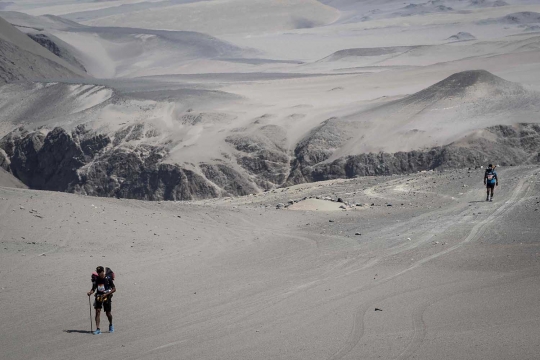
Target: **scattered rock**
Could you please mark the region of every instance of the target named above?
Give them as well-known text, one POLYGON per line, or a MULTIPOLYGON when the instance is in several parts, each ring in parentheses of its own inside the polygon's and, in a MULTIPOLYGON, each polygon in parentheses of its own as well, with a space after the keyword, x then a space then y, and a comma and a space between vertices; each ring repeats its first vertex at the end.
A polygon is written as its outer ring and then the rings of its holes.
POLYGON ((379 308, 375 308, 375 311, 381 311, 383 310, 379 308))
POLYGON ((360 236, 361 234, 362 233, 356 232, 355 235, 360 236))

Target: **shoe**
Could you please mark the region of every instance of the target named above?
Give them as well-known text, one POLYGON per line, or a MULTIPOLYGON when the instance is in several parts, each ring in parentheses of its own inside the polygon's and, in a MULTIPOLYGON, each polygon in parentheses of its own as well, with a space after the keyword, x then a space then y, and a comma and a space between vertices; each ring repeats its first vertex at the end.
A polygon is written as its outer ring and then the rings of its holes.
POLYGON ((111 325, 109 325, 109 332, 112 333, 114 332, 114 327, 111 323, 111 325))
POLYGON ((489 198, 491 199, 488 201, 492 202, 493 200, 493 198, 489 198))
POLYGON ((489 197, 488 198, 487 196, 486 201, 489 201, 489 197))
POLYGON ((94 331, 93 332, 94 335, 98 335, 102 333, 101 332, 100 329, 97 329, 94 331))

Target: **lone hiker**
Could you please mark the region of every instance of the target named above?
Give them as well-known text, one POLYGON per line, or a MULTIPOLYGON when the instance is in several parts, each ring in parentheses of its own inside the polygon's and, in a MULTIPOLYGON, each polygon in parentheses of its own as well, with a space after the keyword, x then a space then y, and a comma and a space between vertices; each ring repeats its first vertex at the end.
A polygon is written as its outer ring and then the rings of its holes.
POLYGON ((494 189, 499 184, 497 175, 495 171, 495 166, 494 168, 492 164, 489 164, 489 165, 485 172, 484 181, 484 185, 486 185, 487 193, 486 201, 493 201, 494 189), (491 193, 491 199, 490 196, 490 191, 491 193))
POLYGON ((92 276, 93 283, 92 288, 87 294, 89 296, 96 291, 95 299, 94 303, 95 313, 96 330, 92 333, 95 335, 101 334, 100 325, 100 316, 101 310, 103 307, 109 321, 109 331, 110 333, 114 332, 114 327, 112 322, 113 318, 111 312, 112 295, 116 290, 113 280, 115 276, 108 276, 105 270, 102 266, 98 266, 96 269, 97 276, 92 276))

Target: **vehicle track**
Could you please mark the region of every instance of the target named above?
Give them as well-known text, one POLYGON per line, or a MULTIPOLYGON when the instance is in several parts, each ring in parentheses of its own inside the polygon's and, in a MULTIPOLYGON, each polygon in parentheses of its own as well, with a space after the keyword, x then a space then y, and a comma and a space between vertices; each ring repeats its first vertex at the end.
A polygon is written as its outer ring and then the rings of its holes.
MULTIPOLYGON (((407 268, 397 273, 383 279, 376 285, 357 290, 359 292, 370 290, 407 273, 421 266, 426 263, 460 248, 464 245, 473 241, 483 235, 489 226, 493 223, 496 218, 501 216, 512 209, 519 203, 518 198, 525 197, 530 188, 528 182, 532 175, 530 170, 526 175, 522 176, 507 200, 487 217, 475 225, 464 239, 458 243, 443 250, 420 260, 407 268)), ((364 320, 366 312, 376 303, 387 299, 395 295, 386 295, 360 305, 357 309, 354 318, 352 328, 344 345, 328 358, 328 360, 336 360, 341 359, 351 352, 358 344, 364 335, 365 331, 365 327, 364 320)), ((414 333, 412 343, 404 351, 398 359, 407 359, 422 340, 426 330, 419 329, 425 326, 422 319, 423 307, 425 304, 419 306, 413 314, 413 329, 414 333)))

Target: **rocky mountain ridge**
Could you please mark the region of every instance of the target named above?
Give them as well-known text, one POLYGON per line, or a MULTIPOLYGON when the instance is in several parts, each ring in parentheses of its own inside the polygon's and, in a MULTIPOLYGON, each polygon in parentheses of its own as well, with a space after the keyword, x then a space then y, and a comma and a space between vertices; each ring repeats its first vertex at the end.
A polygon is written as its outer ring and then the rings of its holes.
MULTIPOLYGON (((154 114, 164 107, 163 102, 134 100, 102 86, 53 84, 27 88, 22 85, 5 87, 3 97, 4 114, 12 116, 14 129, 0 139, 0 166, 14 175, 30 188, 78 193, 86 195, 151 200, 186 200, 245 195, 301 183, 360 176, 401 174, 419 171, 480 166, 490 162, 505 165, 540 163, 540 124, 534 122, 540 96, 535 92, 481 70, 457 73, 414 94, 386 102, 363 111, 329 119, 314 127, 294 144, 290 144, 286 127, 272 122, 272 116, 262 116, 243 127, 230 126, 236 118, 225 113, 204 112, 180 109, 169 121, 156 121, 154 114), (141 109, 142 104, 151 117, 111 121, 111 108, 125 106, 141 109), (195 132, 214 140, 200 139, 221 150, 197 158, 197 151, 189 149, 195 132), (27 104, 37 110, 21 109, 20 100, 12 95, 22 91, 29 91, 27 104), (376 146, 386 144, 381 150, 376 146)), ((211 92, 207 95, 213 97, 224 95, 211 92)))
MULTIPOLYGON (((227 164, 199 164, 200 173, 175 164, 168 164, 163 161, 167 153, 167 148, 143 144, 131 147, 112 145, 114 141, 109 136, 88 131, 82 125, 71 133, 57 127, 46 135, 38 131, 30 132, 22 128, 15 130, 0 140, 0 165, 31 188, 36 189, 72 192, 86 195, 151 200, 189 200, 228 196, 246 195, 257 191, 256 183, 265 182, 277 186, 361 176, 401 174, 427 170, 436 170, 479 166, 491 161, 504 166, 540 163, 540 124, 520 124, 516 126, 500 125, 476 132, 459 142, 431 149, 392 153, 372 153, 355 155, 341 158, 329 163, 313 163, 299 155, 292 163, 292 169, 287 178, 278 177, 264 165, 272 155, 258 157, 259 165, 252 168, 252 173, 259 175, 256 181, 246 177, 227 164)), ((239 163, 246 160, 238 158, 239 163)))

